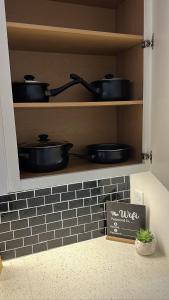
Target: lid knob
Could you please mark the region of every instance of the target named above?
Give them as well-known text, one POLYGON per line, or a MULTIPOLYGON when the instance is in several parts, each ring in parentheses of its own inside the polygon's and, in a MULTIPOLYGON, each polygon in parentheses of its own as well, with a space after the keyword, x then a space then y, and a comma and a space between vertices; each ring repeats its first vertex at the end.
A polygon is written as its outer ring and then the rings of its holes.
POLYGON ((24 80, 27 81, 34 81, 35 77, 32 75, 24 75, 24 80))
POLYGON ((114 77, 114 75, 112 74, 106 74, 104 77, 107 79, 113 79, 114 77))
POLYGON ((42 134, 37 137, 39 137, 39 141, 42 142, 48 142, 49 141, 48 136, 47 134, 42 134))

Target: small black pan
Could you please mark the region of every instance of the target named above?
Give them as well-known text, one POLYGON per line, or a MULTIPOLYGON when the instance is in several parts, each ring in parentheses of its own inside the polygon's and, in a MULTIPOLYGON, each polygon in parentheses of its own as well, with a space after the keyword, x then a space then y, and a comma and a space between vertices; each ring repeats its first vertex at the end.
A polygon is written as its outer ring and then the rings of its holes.
POLYGON ((130 153, 131 147, 127 145, 121 144, 116 144, 107 143, 103 144, 96 144, 88 145, 87 148, 88 156, 89 160, 96 163, 111 164, 124 162, 128 160, 130 156, 130 153))

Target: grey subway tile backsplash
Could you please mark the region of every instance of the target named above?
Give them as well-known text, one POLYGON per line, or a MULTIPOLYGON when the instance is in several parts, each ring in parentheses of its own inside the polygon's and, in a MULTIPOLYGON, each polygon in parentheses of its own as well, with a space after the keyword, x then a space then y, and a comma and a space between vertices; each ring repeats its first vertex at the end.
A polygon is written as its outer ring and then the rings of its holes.
POLYGON ((76 213, 77 215, 76 210, 77 209, 72 209, 70 210, 62 211, 62 219, 67 219, 76 217, 76 213))
POLYGON ((10 231, 10 222, 6 222, 8 223, 4 223, 0 224, 0 233, 1 233, 5 232, 10 231))
POLYGON ((55 212, 57 213, 47 214, 46 217, 46 223, 50 223, 53 222, 60 220, 61 220, 61 212, 55 212))
POLYGON ((86 207, 80 208, 77 209, 77 216, 89 215, 91 210, 90 211, 90 206, 86 207))
POLYGON ((32 227, 32 235, 38 234, 44 232, 46 232, 46 224, 42 224, 44 225, 39 225, 32 227))
POLYGON ((24 191, 26 192, 21 192, 17 193, 17 199, 23 199, 30 198, 34 197, 34 191, 24 191))
POLYGON ((84 225, 77 225, 79 226, 75 226, 71 227, 71 235, 80 234, 78 233, 83 233, 85 230, 84 225))
POLYGON ((72 243, 77 243, 77 235, 72 236, 63 238, 63 245, 74 244, 72 243))
POLYGON ((35 253, 47 250, 47 242, 42 242, 44 243, 41 243, 33 245, 33 253, 35 253))
POLYGON ((63 227, 69 227, 77 225, 77 218, 73 218, 69 219, 63 220, 63 227))
POLYGON ((16 194, 12 193, 14 194, 11 194, 0 196, 0 203, 3 202, 8 202, 16 200, 16 194))
POLYGON ((37 207, 37 215, 42 215, 50 213, 53 211, 52 205, 43 205, 45 206, 41 206, 37 207))
POLYGON ((53 240, 54 238, 54 231, 52 231, 48 232, 39 234, 39 242, 48 241, 49 240, 53 240))
POLYGON ((1 252, 2 259, 5 260, 15 258, 15 250, 8 250, 10 251, 1 252))
POLYGON ((30 246, 26 246, 28 247, 24 247, 16 249, 16 257, 18 257, 26 255, 32 254, 32 247, 30 246))
POLYGON ((87 233, 82 233, 78 234, 78 242, 79 242, 91 239, 92 237, 91 232, 85 232, 87 233))
POLYGON ((59 229, 55 231, 55 238, 59 238, 69 236, 70 234, 70 229, 69 228, 65 228, 63 229, 59 229))
POLYGON ((48 249, 52 249, 53 248, 62 246, 62 238, 59 239, 51 240, 47 242, 48 248, 48 249))
POLYGON ((35 236, 31 236, 24 238, 24 246, 35 244, 37 244, 39 239, 38 240, 39 236, 37 235, 33 235, 35 236))
POLYGON ((72 192, 61 193, 61 201, 65 201, 75 199, 75 192, 74 191, 70 191, 72 192))
POLYGON ((50 195, 51 193, 51 188, 43 188, 45 189, 41 189, 35 190, 35 197, 40 196, 50 195))
POLYGON ((68 200, 67 202, 63 202, 55 204, 54 207, 54 211, 56 212, 66 210, 68 209, 68 200))
POLYGON ((86 189, 97 187, 97 181, 95 180, 93 181, 89 181, 83 182, 83 188, 86 189))
POLYGON ((78 207, 82 207, 84 202, 83 199, 78 199, 70 201, 69 202, 69 209, 78 208, 78 207))
POLYGON ((90 197, 90 189, 82 189, 84 190, 80 190, 76 192, 77 196, 77 198, 81 198, 90 197))
POLYGON ((52 194, 54 195, 49 195, 45 197, 45 204, 48 204, 60 202, 60 194, 52 194))
POLYGON ((21 219, 23 220, 13 221, 11 223, 11 229, 14 230, 21 229, 27 227, 28 227, 28 219, 21 219))
POLYGON ((9 202, 9 208, 12 212, 12 210, 17 210, 27 208, 27 203, 25 199, 23 200, 19 200, 11 202, 9 202))
POLYGON ((0 253, 3 259, 9 259, 21 256, 35 253, 49 249, 87 240, 92 238, 96 238, 105 235, 106 231, 106 202, 111 201, 130 202, 130 176, 119 176, 112 178, 105 178, 97 180, 92 180, 50 187, 46 187, 39 189, 8 194, 0 196, 0 253))
POLYGON ((10 240, 14 239, 13 238, 13 232, 11 231, 3 233, 0 234, 0 242, 10 240))
POLYGON ((23 239, 21 238, 19 239, 17 239, 9 241, 6 242, 6 249, 8 250, 18 248, 23 246, 23 239))
POLYGON ((98 186, 106 186, 111 184, 111 179, 109 178, 105 179, 98 180, 98 186))
POLYGON ((48 223, 47 226, 47 231, 49 231, 62 228, 62 221, 58 221, 56 222, 48 223))
POLYGON ((24 209, 19 211, 20 219, 31 217, 36 215, 36 208, 30 208, 28 209, 24 209))
POLYGON ((92 188, 91 191, 91 196, 94 196, 103 194, 103 187, 98 187, 96 188, 92 188))
POLYGON ((39 206, 44 205, 44 197, 34 197, 36 198, 31 198, 27 200, 28 204, 28 207, 35 207, 39 206))
POLYGON ((69 184, 68 187, 68 191, 73 191, 82 189, 82 183, 76 183, 74 184, 69 184))
POLYGON ((26 229, 21 229, 14 231, 14 238, 17 238, 29 236, 31 235, 31 228, 24 228, 26 229))
POLYGON ((1 215, 1 223, 10 221, 17 220, 19 217, 19 211, 15 211, 11 212, 3 213, 1 215))
POLYGON ((45 215, 43 215, 41 216, 29 218, 29 226, 34 226, 42 224, 46 223, 45 222, 45 215))
POLYGON ((8 203, 0 203, 0 213, 3 212, 9 211, 8 210, 8 203))
POLYGON ((57 186, 52 188, 52 194, 60 193, 67 192, 67 185, 63 185, 61 186, 57 186))

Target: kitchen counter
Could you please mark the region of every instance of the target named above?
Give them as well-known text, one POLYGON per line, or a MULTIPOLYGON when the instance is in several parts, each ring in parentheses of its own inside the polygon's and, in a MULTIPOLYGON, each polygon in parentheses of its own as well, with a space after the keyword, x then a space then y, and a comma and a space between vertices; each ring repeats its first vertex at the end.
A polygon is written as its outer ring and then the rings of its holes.
POLYGON ((4 268, 0 277, 0 299, 3 300, 62 300, 121 300, 157 300, 169 299, 169 260, 165 257, 158 254, 152 257, 141 257, 136 253, 133 245, 107 241, 104 236, 97 239, 79 243, 20 258, 4 262, 4 268))

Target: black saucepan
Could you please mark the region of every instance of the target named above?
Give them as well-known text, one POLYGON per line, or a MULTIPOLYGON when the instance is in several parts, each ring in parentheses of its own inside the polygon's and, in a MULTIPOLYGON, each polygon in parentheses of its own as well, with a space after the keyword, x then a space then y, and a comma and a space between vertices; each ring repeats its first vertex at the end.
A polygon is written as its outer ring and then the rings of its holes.
POLYGON ((77 84, 82 80, 78 78, 72 78, 72 80, 71 81, 64 85, 63 86, 48 90, 49 83, 44 83, 37 81, 35 81, 35 77, 32 75, 25 75, 24 77, 24 81, 22 82, 14 82, 12 83, 13 101, 16 102, 47 102, 49 101, 49 97, 51 97, 55 96, 59 94, 70 87, 77 84))
POLYGON ((103 101, 124 100, 130 100, 131 98, 131 81, 120 78, 116 78, 111 74, 107 74, 103 79, 95 81, 89 84, 89 83, 79 76, 75 74, 71 74, 70 77, 73 79, 78 81, 93 94, 93 97, 95 101, 103 101))
POLYGON ((104 144, 96 144, 88 145, 87 147, 88 157, 90 161, 97 163, 109 164, 118 163, 124 162, 128 160, 130 155, 130 150, 131 150, 130 146, 122 144, 116 144, 106 143, 104 144))
POLYGON ((69 160, 69 150, 72 148, 73 144, 65 142, 52 142, 48 139, 48 135, 44 134, 40 134, 42 135, 39 135, 39 142, 38 142, 34 144, 24 144, 19 146, 18 153, 19 157, 20 169, 25 171, 32 172, 50 172, 63 169, 67 167, 69 160))

